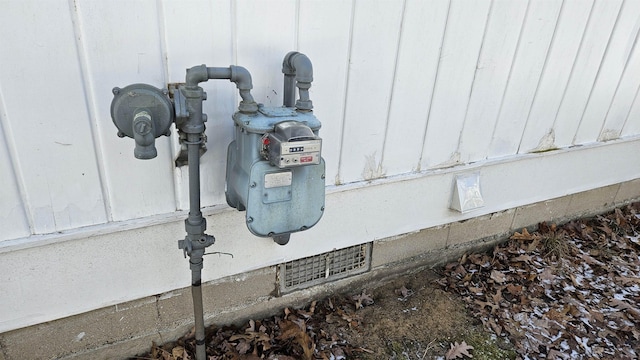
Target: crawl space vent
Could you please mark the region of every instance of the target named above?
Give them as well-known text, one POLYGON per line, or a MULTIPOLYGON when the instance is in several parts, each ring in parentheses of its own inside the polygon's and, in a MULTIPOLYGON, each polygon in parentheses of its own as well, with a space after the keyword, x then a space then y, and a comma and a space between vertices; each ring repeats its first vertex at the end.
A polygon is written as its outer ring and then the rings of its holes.
POLYGON ((370 265, 372 242, 337 250, 280 264, 278 269, 280 282, 280 291, 284 293, 313 286, 319 284, 366 272, 370 269, 370 265))

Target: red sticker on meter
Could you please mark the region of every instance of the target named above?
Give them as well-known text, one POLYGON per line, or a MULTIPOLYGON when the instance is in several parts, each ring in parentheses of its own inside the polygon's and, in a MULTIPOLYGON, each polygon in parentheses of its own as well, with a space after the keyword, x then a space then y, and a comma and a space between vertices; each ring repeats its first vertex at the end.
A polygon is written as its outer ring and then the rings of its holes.
POLYGON ((313 160, 313 156, 304 156, 300 157, 300 163, 312 162, 313 160))

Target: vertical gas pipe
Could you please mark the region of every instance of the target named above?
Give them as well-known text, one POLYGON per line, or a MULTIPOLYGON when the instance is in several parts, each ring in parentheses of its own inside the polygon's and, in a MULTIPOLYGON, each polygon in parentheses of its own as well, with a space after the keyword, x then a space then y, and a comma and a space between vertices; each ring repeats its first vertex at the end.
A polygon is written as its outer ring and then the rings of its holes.
POLYGON ((194 307, 196 354, 196 360, 206 360, 205 332, 201 280, 201 271, 203 267, 203 256, 206 248, 215 242, 214 237, 204 233, 206 226, 206 221, 202 216, 200 208, 200 181, 199 166, 200 148, 204 138, 206 115, 202 113, 202 103, 206 98, 206 94, 198 84, 209 79, 228 79, 237 84, 242 100, 239 107, 239 111, 250 112, 257 112, 257 105, 250 93, 252 86, 251 77, 248 71, 242 67, 234 66, 227 68, 207 68, 204 64, 187 69, 186 84, 179 87, 179 95, 175 101, 179 102, 176 107, 180 109, 176 117, 176 125, 183 132, 187 134, 186 144, 188 149, 189 187, 190 211, 185 224, 187 235, 184 240, 179 241, 179 247, 189 256, 190 268, 192 272, 192 294, 194 307))
POLYGON ((206 353, 203 306, 201 283, 201 271, 203 267, 203 259, 205 248, 215 241, 214 237, 204 233, 206 226, 206 221, 202 216, 200 208, 200 178, 199 167, 200 147, 203 141, 203 135, 205 128, 204 122, 206 118, 202 113, 202 102, 206 96, 202 88, 198 86, 198 82, 189 81, 192 69, 187 70, 187 84, 177 89, 185 100, 187 116, 178 126, 180 130, 186 134, 186 142, 188 154, 189 198, 190 208, 189 215, 185 222, 185 228, 187 235, 184 240, 179 242, 179 248, 183 249, 189 257, 190 268, 192 273, 192 293, 194 309, 196 352, 196 359, 205 359, 206 353))
POLYGON ((155 138, 164 135, 169 136, 171 123, 175 121, 176 127, 187 136, 183 142, 187 147, 187 155, 189 179, 189 214, 185 222, 186 238, 178 242, 179 247, 188 256, 192 273, 192 290, 195 322, 196 360, 206 360, 205 334, 201 282, 201 272, 206 247, 212 245, 215 240, 213 236, 205 234, 206 222, 200 209, 200 149, 205 139, 204 133, 205 129, 206 115, 202 113, 202 103, 206 98, 206 94, 198 84, 209 79, 228 79, 236 84, 242 98, 239 107, 240 112, 255 113, 258 107, 250 93, 252 86, 251 76, 246 69, 236 66, 225 68, 207 68, 204 64, 187 69, 185 84, 179 86, 175 92, 173 102, 168 97, 168 92, 146 84, 133 84, 122 88, 113 88, 114 99, 111 104, 111 117, 118 130, 118 136, 132 138, 136 141, 135 157, 141 159, 151 159, 156 157, 155 138))

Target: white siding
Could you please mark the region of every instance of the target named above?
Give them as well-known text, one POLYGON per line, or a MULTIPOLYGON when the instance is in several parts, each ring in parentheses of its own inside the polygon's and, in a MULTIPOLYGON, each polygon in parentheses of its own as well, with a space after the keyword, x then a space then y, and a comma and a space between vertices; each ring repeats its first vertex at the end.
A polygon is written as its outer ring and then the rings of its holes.
POLYGON ((614 27, 620 13, 622 1, 618 0, 607 1, 597 0, 594 5, 573 66, 568 84, 562 98, 559 110, 554 121, 555 145, 560 148, 573 145, 573 141, 586 107, 593 84, 597 75, 614 27))
MULTIPOLYGON (((86 94, 95 108, 95 120, 100 143, 112 218, 116 221, 175 211, 175 202, 172 158, 169 138, 161 137, 156 140, 158 158, 148 161, 140 161, 132 157, 134 144, 126 139, 113 138, 116 130, 110 117, 111 89, 116 86, 123 87, 132 83, 147 83, 160 88, 167 87, 160 38, 157 3, 140 1, 116 2, 76 1, 70 11, 76 12, 82 47, 81 57, 87 62, 87 81, 86 94)), ((64 61, 55 65, 65 68, 64 61)))
MULTIPOLYGON (((323 123, 324 156, 327 161, 327 185, 350 183, 516 155, 638 135, 637 91, 640 85, 640 47, 636 46, 639 28, 640 0, 535 0, 527 1, 485 0, 265 1, 129 1, 109 2, 52 0, 46 1, 2 1, 0 33, 4 39, 0 46, 3 133, 7 141, 3 151, 4 198, 1 218, 16 226, 0 235, 3 240, 167 213, 188 208, 187 173, 173 164, 179 149, 177 134, 157 139, 158 158, 143 162, 132 157, 133 141, 116 138, 109 112, 112 88, 142 81, 164 89, 170 83, 183 81, 186 68, 204 63, 209 66, 242 65, 252 72, 255 99, 272 107, 282 104, 281 58, 290 50, 305 52, 314 62, 315 78, 311 93, 317 115, 323 123), (33 103, 34 88, 41 96, 33 103)), ((230 118, 239 102, 234 84, 224 81, 211 81, 202 85, 209 94, 203 110, 209 115, 207 152, 202 158, 202 206, 224 205, 225 150, 233 135, 230 118)))
POLYGON ((187 174, 173 163, 179 149, 177 134, 157 139, 158 157, 144 162, 133 158, 133 140, 118 138, 110 116, 111 88, 144 82, 160 88, 184 80, 185 69, 199 64, 224 67, 234 64, 246 67, 252 73, 255 99, 269 106, 282 105, 281 59, 292 49, 307 54, 314 64, 314 82, 310 91, 315 113, 322 122, 323 154, 327 164, 328 201, 325 219, 283 248, 248 234, 240 213, 226 209, 224 194, 226 149, 233 136, 231 118, 239 99, 234 83, 213 80, 201 85, 208 94, 206 103, 208 150, 202 158, 202 200, 212 233, 221 234, 215 250, 233 252, 239 260, 224 258, 205 267, 205 279, 212 279, 320 252, 462 219, 448 209, 452 173, 480 169, 487 192, 486 207, 474 216, 640 177, 637 156, 640 139, 640 48, 637 44, 640 25, 640 0, 274 0, 266 1, 200 0, 184 1, 0 0, 0 208, 0 266, 0 280, 0 319, 1 331, 176 288, 185 281, 187 272, 174 240, 182 236, 178 224, 188 206, 187 174), (75 282, 97 296, 75 299, 66 280, 79 269, 69 260, 23 269, 19 259, 31 255, 47 260, 46 244, 73 260, 90 252, 91 269, 75 282), (60 298, 47 314, 31 314, 41 300, 32 294, 50 287, 60 298), (144 268, 159 277, 132 279, 127 270, 140 260, 140 253, 153 259, 144 268), (161 224, 172 231, 152 233, 156 239, 136 238, 143 224, 161 224), (562 168, 521 179, 503 175, 526 171, 526 166, 562 168), (96 235, 106 242, 99 255, 92 250, 96 235), (598 157, 588 167, 577 163, 584 155, 598 157), (34 297, 29 307, 15 310, 26 295, 34 297), (18 272, 25 275, 24 287, 11 281, 18 272), (131 240, 139 253, 130 252, 126 242, 131 240), (614 163, 604 160, 606 156, 617 156, 614 163), (6 288, 18 297, 8 298, 6 288))
POLYGON ((310 90, 310 94, 314 107, 314 112, 318 118, 322 119, 323 155, 326 159, 335 159, 326 163, 326 183, 330 185, 337 181, 339 176, 339 162, 342 140, 341 134, 343 129, 347 79, 349 67, 349 54, 351 42, 351 34, 353 7, 354 3, 347 1, 332 2, 330 7, 325 0, 300 1, 298 24, 298 37, 296 50, 306 54, 312 61, 314 69, 314 81, 310 90), (324 136, 324 134, 333 134, 336 136, 324 136))
POLYGON ((424 169, 429 168, 454 165, 459 162, 459 156, 456 152, 460 134, 463 126, 479 55, 491 2, 487 0, 470 2, 462 0, 453 0, 448 15, 434 92, 428 117, 424 146, 422 153, 421 165, 424 169))
POLYGON ((499 157, 511 155, 517 152, 522 132, 524 131, 526 123, 546 61, 549 47, 553 36, 562 3, 562 1, 556 0, 552 1, 534 1, 530 3, 524 22, 506 90, 503 98, 500 112, 489 150, 489 157, 499 157))
POLYGON ((570 76, 571 72, 588 19, 592 9, 593 1, 583 0, 566 0, 563 4, 557 26, 546 63, 526 124, 519 147, 519 153, 524 153, 532 151, 542 151, 554 148, 554 133, 552 129, 554 121, 570 76))
MULTIPOLYGON (((32 219, 32 233, 37 234, 48 233, 106 222, 107 218, 92 135, 91 120, 87 111, 87 100, 84 93, 83 76, 78 58, 71 16, 67 2, 59 0, 46 2, 34 1, 4 2, 0 22, 0 81, 4 114, 3 118, 5 137, 10 138, 16 163, 14 170, 25 193, 26 207, 32 219), (22 18, 12 14, 23 14, 22 18)), ((3 232, 0 237, 8 236, 3 232)))
MULTIPOLYGON (((603 126, 603 119, 606 118, 622 76, 630 62, 629 59, 635 47, 640 26, 640 1, 624 1, 622 8, 611 37, 603 60, 601 64, 584 113, 574 140, 574 144, 580 144, 597 141, 603 126)), ((634 91, 626 89, 630 92, 634 91)))
POLYGON ((397 54, 403 10, 403 3, 399 1, 373 0, 375 1, 355 1, 350 54, 348 54, 349 70, 342 140, 339 175, 339 182, 346 183, 377 178, 385 175, 381 160, 387 126, 389 106, 392 94, 392 87, 396 68, 397 54))
POLYGON ((449 0, 432 1, 410 0, 406 3, 393 89, 393 94, 389 111, 382 166, 388 174, 394 174, 410 172, 420 169, 421 152, 407 149, 421 149, 424 141, 424 135, 439 64, 442 42, 450 6, 449 0))
POLYGON ((6 125, 3 120, 7 117, 2 106, 2 94, 0 90, 0 141, 4 141, 0 147, 0 182, 2 185, 0 188, 0 228, 4 234, 4 238, 18 238, 30 235, 30 230, 22 200, 16 179, 11 158, 8 147, 4 145, 9 143, 11 139, 9 139, 3 129, 6 125))
POLYGON ((516 49, 523 22, 528 6, 528 2, 524 1, 498 0, 493 3, 475 75, 473 86, 464 124, 458 146, 461 162, 473 162, 486 159, 491 141, 490 133, 495 127, 516 49))
MULTIPOLYGON (((229 1, 213 1, 203 0, 186 2, 166 1, 161 2, 161 23, 168 82, 173 83, 184 82, 186 68, 202 64, 209 66, 228 66, 235 63, 232 13, 234 9, 229 1), (186 17, 190 21, 175 21, 186 17)), ((201 202, 203 206, 210 206, 224 202, 224 169, 226 158, 226 148, 232 137, 232 128, 229 124, 229 119, 235 110, 237 91, 234 84, 227 81, 211 81, 205 85, 209 100, 203 103, 203 110, 208 116, 206 135, 208 139, 206 152, 201 159, 202 168, 221 169, 223 171, 201 171, 201 202)), ((175 170, 177 209, 188 209, 188 178, 186 166, 175 170)), ((172 138, 174 157, 179 153, 179 147, 176 131, 173 131, 172 138)))

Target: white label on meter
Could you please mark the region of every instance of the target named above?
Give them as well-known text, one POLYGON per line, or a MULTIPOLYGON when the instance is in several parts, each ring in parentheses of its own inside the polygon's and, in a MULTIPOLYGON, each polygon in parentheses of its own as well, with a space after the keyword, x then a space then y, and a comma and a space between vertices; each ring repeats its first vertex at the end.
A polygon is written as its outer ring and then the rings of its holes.
POLYGON ((281 146, 281 154, 284 155, 288 154, 307 153, 319 153, 321 150, 321 139, 315 140, 300 141, 288 142, 283 142, 281 146))
POLYGON ((264 188, 271 188, 289 186, 292 184, 292 171, 284 171, 286 172, 269 173, 265 174, 264 179, 264 188))

